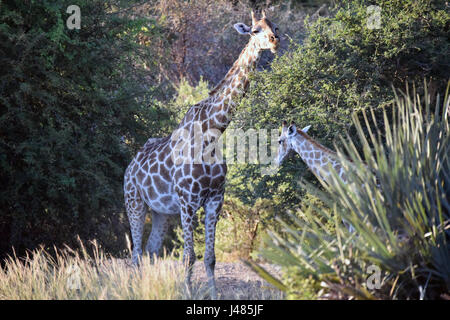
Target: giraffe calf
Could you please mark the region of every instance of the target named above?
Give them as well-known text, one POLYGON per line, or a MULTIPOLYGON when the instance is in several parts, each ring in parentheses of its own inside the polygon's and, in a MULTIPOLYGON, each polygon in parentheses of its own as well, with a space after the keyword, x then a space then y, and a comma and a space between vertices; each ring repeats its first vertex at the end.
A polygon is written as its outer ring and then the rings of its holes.
MULTIPOLYGON (((329 179, 331 175, 331 167, 337 173, 339 178, 345 183, 347 183, 347 178, 343 167, 336 153, 321 144, 307 134, 310 126, 306 127, 299 131, 293 121, 288 128, 287 122, 283 120, 282 127, 282 132, 279 139, 278 156, 277 161, 279 165, 283 162, 286 157, 293 152, 298 153, 302 159, 308 166, 315 175, 325 181, 329 179)), ((353 226, 347 222, 343 221, 344 224, 350 232, 354 232, 355 230, 353 226)))

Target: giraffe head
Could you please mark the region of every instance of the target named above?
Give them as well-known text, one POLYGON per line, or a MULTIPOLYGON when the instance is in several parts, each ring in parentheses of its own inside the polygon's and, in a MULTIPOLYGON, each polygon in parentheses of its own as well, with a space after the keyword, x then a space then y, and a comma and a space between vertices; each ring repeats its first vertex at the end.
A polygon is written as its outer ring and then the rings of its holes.
MULTIPOLYGON (((282 131, 279 140, 278 154, 277 161, 279 166, 287 156, 292 153, 293 149, 292 142, 298 134, 296 126, 293 121, 289 127, 287 121, 282 121, 282 131)), ((311 126, 310 125, 303 128, 302 130, 305 134, 311 126)))
POLYGON ((262 12, 262 18, 258 20, 255 16, 254 11, 251 12, 252 18, 252 26, 250 27, 243 23, 235 23, 234 28, 241 34, 250 35, 251 39, 249 40, 254 43, 256 47, 262 50, 271 50, 274 54, 278 48, 280 43, 280 39, 278 33, 278 27, 268 19, 266 17, 265 11, 262 12))

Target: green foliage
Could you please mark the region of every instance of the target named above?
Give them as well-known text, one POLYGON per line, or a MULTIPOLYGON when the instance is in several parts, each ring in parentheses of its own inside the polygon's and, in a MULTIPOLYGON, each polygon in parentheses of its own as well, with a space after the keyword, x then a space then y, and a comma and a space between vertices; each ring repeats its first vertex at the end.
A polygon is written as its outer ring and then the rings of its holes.
POLYGON ((151 135, 161 135, 169 118, 169 113, 156 102, 158 90, 155 74, 143 63, 153 55, 150 49, 139 43, 140 35, 157 38, 164 32, 152 19, 132 19, 124 13, 114 14, 130 5, 125 1, 54 1, 26 1, 2 1, 0 8, 0 63, 2 70, 0 77, 0 178, 3 187, 0 192, 0 250, 2 254, 14 247, 18 253, 34 248, 39 244, 60 245, 64 242, 72 243, 78 233, 82 239, 98 238, 108 250, 114 251, 123 244, 127 224, 122 213, 122 176, 136 142, 141 144, 151 135), (81 9, 81 29, 69 30, 66 26, 67 6, 77 4, 81 9))
POLYGON ((181 80, 176 93, 176 97, 169 107, 176 113, 179 121, 184 117, 185 112, 193 105, 208 97, 209 91, 208 83, 201 78, 197 86, 191 86, 185 78, 181 80))
MULTIPOLYGON (((300 127, 311 125, 310 134, 328 147, 332 147, 334 139, 339 135, 349 131, 354 134, 351 118, 353 112, 376 106, 381 108, 394 100, 391 85, 402 88, 406 82, 421 83, 424 77, 431 78, 429 87, 432 92, 441 91, 450 73, 448 30, 449 13, 444 0, 428 1, 370 1, 356 0, 339 2, 330 17, 320 18, 310 24, 306 18, 305 23, 308 33, 301 45, 292 41, 291 48, 271 64, 271 70, 255 73, 250 90, 240 104, 233 125, 240 128, 278 128, 282 120, 295 121, 300 127), (381 29, 371 29, 367 27, 367 7, 374 4, 381 7, 381 29)), ((316 178, 309 173, 305 164, 297 157, 282 166, 278 175, 261 177, 260 166, 247 165, 233 168, 229 175, 232 194, 246 201, 260 197, 276 198, 280 194, 285 208, 298 206, 299 199, 291 195, 301 193, 296 182, 303 174, 312 183, 316 178), (248 191, 254 189, 254 193, 250 195, 248 191)), ((375 110, 377 117, 381 120, 381 113, 375 110)))
MULTIPOLYGON (((192 0, 188 1, 170 0, 148 0, 143 3, 140 10, 145 14, 155 16, 159 24, 170 30, 165 41, 155 41, 151 44, 160 51, 167 63, 159 65, 160 74, 170 80, 175 87, 179 87, 182 81, 186 81, 192 86, 196 86, 202 78, 211 84, 217 84, 230 68, 247 42, 247 37, 240 35, 234 30, 233 25, 238 22, 251 23, 250 11, 254 4, 246 0, 237 1, 223 0, 192 0)), ((300 6, 294 6, 292 1, 280 1, 269 13, 270 19, 279 23, 283 38, 287 36, 298 41, 304 35, 303 20, 308 10, 300 6)), ((271 59, 270 55, 264 54, 261 60, 261 65, 266 65, 271 59)), ((287 48, 286 40, 282 45, 283 50, 287 48)))
POLYGON ((187 105, 191 106, 206 98, 210 90, 208 86, 208 83, 201 78, 197 86, 193 87, 183 78, 178 88, 178 92, 175 104, 180 105, 187 105))
POLYGON ((344 184, 334 171, 330 184, 324 184, 325 192, 309 185, 310 192, 316 194, 327 206, 322 208, 313 206, 291 218, 294 222, 288 223, 280 219, 284 229, 283 233, 272 232, 267 244, 270 249, 262 251, 262 255, 271 261, 287 267, 287 278, 285 288, 294 297, 301 294, 302 287, 296 285, 297 281, 312 276, 316 284, 321 283, 329 295, 340 298, 350 296, 367 299, 380 298, 403 299, 440 299, 450 288, 450 204, 448 196, 450 192, 450 128, 447 115, 450 109, 449 82, 444 101, 437 95, 435 107, 431 105, 431 99, 426 89, 423 100, 415 91, 396 98, 391 108, 392 117, 388 117, 388 110, 383 111, 384 129, 369 130, 368 140, 362 127, 369 128, 377 120, 373 111, 369 117, 365 112, 363 125, 355 116, 353 120, 357 131, 357 138, 363 147, 364 161, 361 157, 350 137, 343 144, 344 148, 338 154, 348 176, 348 183, 344 184), (380 288, 370 287, 371 265, 380 268, 380 288), (356 232, 350 232, 341 224, 342 219, 351 224, 356 232), (325 224, 334 221, 334 229, 325 224))

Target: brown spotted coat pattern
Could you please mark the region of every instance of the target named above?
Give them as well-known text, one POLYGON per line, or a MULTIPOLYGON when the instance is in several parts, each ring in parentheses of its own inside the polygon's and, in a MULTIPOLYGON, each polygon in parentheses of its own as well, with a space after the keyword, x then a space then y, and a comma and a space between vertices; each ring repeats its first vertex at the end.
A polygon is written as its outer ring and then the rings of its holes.
POLYGON ((344 169, 335 152, 325 147, 301 130, 297 130, 295 123, 288 127, 287 122, 283 122, 281 137, 279 138, 278 161, 280 163, 285 159, 287 155, 294 151, 299 154, 302 159, 308 166, 312 170, 315 175, 321 177, 325 182, 331 174, 330 168, 333 168, 340 178, 345 182, 347 181, 345 174, 344 169))
MULTIPOLYGON (((262 51, 268 49, 274 51, 278 48, 279 40, 275 26, 263 15, 262 19, 256 20, 252 12, 252 27, 248 27, 243 24, 238 24, 234 27, 241 33, 250 34, 250 40, 224 79, 210 92, 209 97, 190 108, 177 128, 171 136, 163 138, 150 138, 133 159, 126 170, 124 178, 124 188, 125 204, 131 228, 133 244, 132 261, 137 264, 142 253, 142 235, 147 207, 152 211, 152 230, 146 246, 146 251, 150 254, 158 254, 161 248, 164 235, 167 230, 167 220, 170 215, 180 214, 184 238, 184 250, 183 259, 188 267, 186 281, 189 289, 192 268, 195 258, 193 242, 193 224, 197 210, 202 206, 205 211, 205 250, 204 261, 212 297, 217 298, 214 276, 215 257, 214 246, 216 225, 224 198, 224 189, 227 167, 225 163, 203 162, 197 163, 177 162, 177 152, 172 153, 174 147, 186 144, 193 149, 194 132, 204 134, 212 129, 221 134, 226 128, 234 111, 236 98, 244 94, 248 86, 249 72, 254 69, 262 51), (174 135, 181 129, 190 134, 180 137, 174 135)), ((208 139, 202 139, 204 148, 213 142, 208 139)))

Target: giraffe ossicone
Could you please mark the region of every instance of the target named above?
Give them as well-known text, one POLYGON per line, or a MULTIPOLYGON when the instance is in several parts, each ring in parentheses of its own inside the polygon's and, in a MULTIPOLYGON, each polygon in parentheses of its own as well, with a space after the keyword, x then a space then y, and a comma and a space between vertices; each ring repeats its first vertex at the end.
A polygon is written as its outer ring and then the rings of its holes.
POLYGON ((198 153, 214 145, 227 127, 235 110, 236 105, 234 101, 247 90, 249 82, 249 73, 254 69, 263 50, 270 50, 274 52, 278 49, 280 40, 277 26, 267 19, 264 12, 261 19, 257 19, 252 11, 252 25, 248 26, 242 23, 236 24, 235 29, 240 33, 250 36, 248 43, 222 81, 210 92, 208 97, 190 108, 175 131, 169 137, 149 139, 132 160, 125 172, 124 181, 124 191, 125 205, 130 224, 133 244, 132 261, 137 264, 142 254, 142 237, 147 207, 152 211, 152 230, 145 249, 150 255, 159 254, 168 225, 168 216, 180 213, 184 239, 183 261, 187 264, 186 282, 189 288, 195 255, 193 243, 193 224, 197 210, 202 206, 205 211, 205 247, 204 262, 212 298, 217 298, 216 286, 214 277, 215 257, 214 245, 216 224, 223 204, 225 179, 227 168, 225 163, 218 161, 204 161, 203 157, 198 158, 198 153), (196 161, 189 161, 190 157, 196 161))

